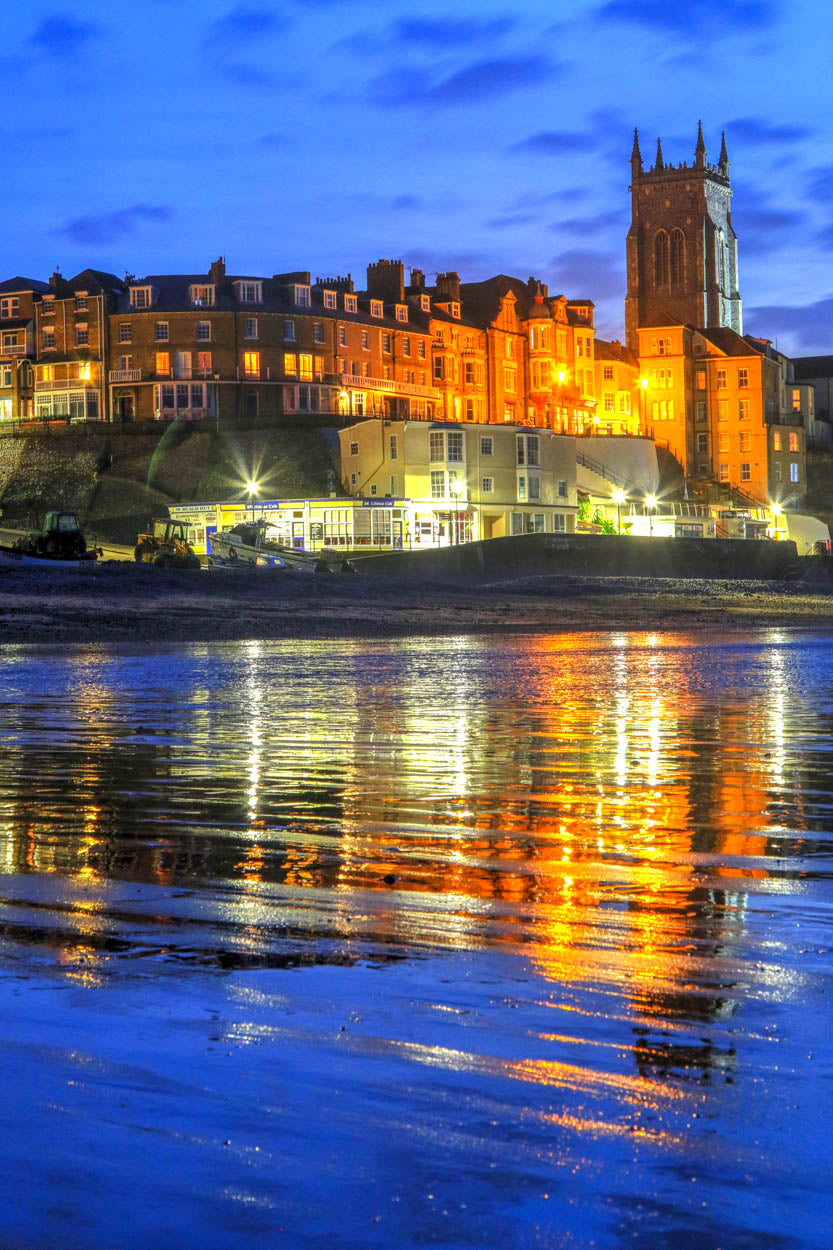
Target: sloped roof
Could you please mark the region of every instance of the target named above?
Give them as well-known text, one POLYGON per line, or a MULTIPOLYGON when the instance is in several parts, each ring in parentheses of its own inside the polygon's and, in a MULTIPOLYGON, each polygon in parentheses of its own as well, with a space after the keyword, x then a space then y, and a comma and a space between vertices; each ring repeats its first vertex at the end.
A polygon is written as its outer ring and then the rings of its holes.
POLYGON ((636 353, 621 343, 610 342, 596 337, 594 345, 594 354, 597 359, 613 361, 630 365, 637 369, 639 368, 639 359, 636 353))
POLYGON ((714 327, 706 329, 698 328, 697 332, 727 356, 737 356, 766 355, 765 350, 756 346, 751 342, 741 336, 735 331, 728 327, 714 327))
POLYGON ((6 280, 0 283, 0 292, 7 293, 15 293, 29 291, 33 291, 41 293, 49 291, 49 283, 38 280, 29 279, 18 276, 6 280))
POLYGON ((833 355, 824 355, 798 358, 794 358, 792 362, 794 366, 794 376, 797 381, 824 377, 833 378, 833 355))

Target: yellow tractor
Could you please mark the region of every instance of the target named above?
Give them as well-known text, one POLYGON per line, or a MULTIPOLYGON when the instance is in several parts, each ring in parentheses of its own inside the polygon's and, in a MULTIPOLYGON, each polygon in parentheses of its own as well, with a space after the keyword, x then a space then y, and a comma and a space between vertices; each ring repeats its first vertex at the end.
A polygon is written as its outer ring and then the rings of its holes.
POLYGON ((148 562, 158 567, 177 568, 200 568, 200 561, 187 539, 187 528, 183 522, 166 519, 160 519, 151 521, 147 532, 138 534, 133 558, 137 562, 148 562))

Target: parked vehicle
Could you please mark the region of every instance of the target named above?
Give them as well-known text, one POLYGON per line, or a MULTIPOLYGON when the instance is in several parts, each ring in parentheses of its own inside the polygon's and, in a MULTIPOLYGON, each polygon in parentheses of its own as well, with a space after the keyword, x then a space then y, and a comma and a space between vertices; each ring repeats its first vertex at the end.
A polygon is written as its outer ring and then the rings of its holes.
POLYGON ((229 529, 220 531, 212 535, 211 543, 213 552, 223 563, 276 568, 306 572, 352 571, 352 567, 346 559, 336 553, 322 552, 316 553, 285 546, 269 536, 269 530, 274 528, 271 523, 263 519, 249 522, 241 522, 229 529))
POLYGON ((69 510, 54 510, 47 513, 42 528, 16 539, 11 545, 0 546, 0 560, 5 563, 77 567, 94 563, 102 553, 100 548, 94 547, 88 548, 86 539, 80 527, 77 512, 69 510))
POLYGON ((188 541, 185 523, 164 518, 154 520, 150 523, 147 532, 139 533, 134 551, 134 561, 139 562, 149 562, 158 567, 181 568, 200 568, 200 561, 188 541))

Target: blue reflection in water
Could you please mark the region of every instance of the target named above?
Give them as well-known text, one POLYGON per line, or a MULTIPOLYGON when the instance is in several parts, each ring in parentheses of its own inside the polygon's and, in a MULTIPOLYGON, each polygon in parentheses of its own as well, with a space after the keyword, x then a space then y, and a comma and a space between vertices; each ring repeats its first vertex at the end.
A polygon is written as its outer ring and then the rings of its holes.
POLYGON ((0 1151, 11 1180, 4 1227, 23 1240, 54 1239, 65 1213, 88 1229, 78 1244, 165 1244, 231 1245, 288 1230, 299 1245, 562 1245, 823 1246, 831 1065, 829 1049, 831 640, 770 631, 738 643, 665 634, 603 634, 542 638, 228 644, 181 649, 7 648, 0 702, 0 910, 5 1054, 17 1073, 10 1113, 23 1125, 28 1173, 0 1151), (146 1133, 158 1134, 168 1170, 155 1215, 132 1198, 161 1182, 146 1133), (65 1142, 66 1170, 51 1181, 33 1157, 56 1131, 65 1142), (43 1185, 57 1190, 51 1208, 36 1201, 43 1185))

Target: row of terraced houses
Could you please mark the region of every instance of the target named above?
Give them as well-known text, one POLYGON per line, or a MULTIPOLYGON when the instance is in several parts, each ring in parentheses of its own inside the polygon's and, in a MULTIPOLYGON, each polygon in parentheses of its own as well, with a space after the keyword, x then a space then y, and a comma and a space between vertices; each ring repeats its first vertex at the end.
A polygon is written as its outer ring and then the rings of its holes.
POLYGON ((349 277, 313 278, 304 271, 263 276, 230 274, 220 258, 203 274, 118 277, 89 268, 68 280, 56 271, 48 282, 12 278, 0 284, 0 421, 202 421, 348 425, 367 418, 533 426, 573 436, 613 435, 650 437, 674 454, 689 481, 723 483, 759 500, 801 504, 806 489, 806 443, 831 428, 814 413, 814 385, 796 379, 794 365, 767 340, 743 335, 737 281, 737 244, 731 224, 728 156, 724 144, 718 165, 708 164, 701 132, 693 165, 667 165, 659 146, 655 166, 645 171, 636 136, 631 160, 633 221, 628 238, 627 346, 596 337, 593 300, 550 293, 544 281, 501 276, 466 284, 453 272, 436 275, 433 283, 395 259, 369 264, 363 290, 349 277))

